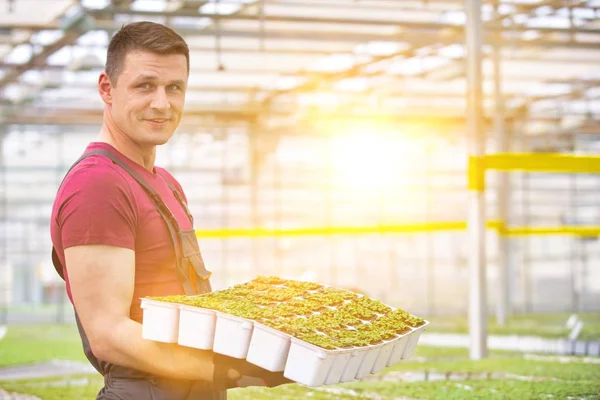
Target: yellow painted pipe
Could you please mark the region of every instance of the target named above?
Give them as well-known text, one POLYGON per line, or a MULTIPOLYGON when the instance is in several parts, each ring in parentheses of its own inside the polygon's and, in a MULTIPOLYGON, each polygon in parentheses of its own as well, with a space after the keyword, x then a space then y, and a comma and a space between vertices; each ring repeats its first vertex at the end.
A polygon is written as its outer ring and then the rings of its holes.
MULTIPOLYGON (((584 156, 564 154, 514 153, 500 153, 469 158, 468 178, 470 190, 485 191, 485 171, 489 169, 494 170, 557 173, 600 173, 600 156, 584 156)), ((466 230, 467 226, 466 222, 458 221, 447 221, 443 222, 433 222, 387 225, 367 226, 358 227, 354 226, 268 229, 262 228, 197 230, 195 235, 199 238, 261 237, 280 236, 356 235, 367 234, 446 232, 466 230)), ((564 235, 587 236, 600 236, 600 226, 527 227, 508 227, 501 221, 488 221, 486 225, 488 229, 493 230, 504 236, 564 235)))
POLYGON ((468 189, 472 191, 485 191, 486 183, 485 173, 487 170, 535 172, 542 173, 565 173, 569 174, 580 173, 587 173, 591 174, 600 173, 600 156, 576 155, 556 153, 499 153, 495 154, 488 154, 484 156, 475 156, 469 157, 467 174, 468 184, 468 189))
MULTIPOLYGON (((284 228, 278 229, 256 228, 200 230, 196 230, 196 237, 201 238, 238 238, 304 236, 343 235, 379 234, 394 233, 403 233, 407 234, 416 233, 441 232, 464 231, 467 226, 466 222, 458 221, 415 223, 390 225, 368 226, 317 227, 307 228, 284 228)), ((488 229, 497 231, 500 235, 511 236, 562 235, 589 236, 600 236, 600 226, 573 226, 551 227, 508 227, 500 221, 491 220, 486 223, 488 229)))
POLYGON ((576 155, 553 153, 500 153, 496 154, 489 154, 484 156, 483 167, 486 169, 507 171, 543 172, 550 173, 600 173, 600 156, 576 155))

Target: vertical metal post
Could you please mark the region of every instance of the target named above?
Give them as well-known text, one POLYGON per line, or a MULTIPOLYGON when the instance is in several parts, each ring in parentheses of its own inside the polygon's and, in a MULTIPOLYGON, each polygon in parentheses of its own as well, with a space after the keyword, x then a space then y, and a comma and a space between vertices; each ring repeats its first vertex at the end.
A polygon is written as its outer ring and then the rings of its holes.
MULTIPOLYGON (((392 243, 393 237, 393 233, 380 233, 378 239, 385 243, 386 243, 387 263, 387 270, 384 279, 387 279, 386 285, 382 285, 383 289, 381 292, 380 298, 389 304, 391 300, 390 294, 393 293, 390 286, 393 264, 393 257, 389 256, 393 253, 393 247, 392 243)), ((387 197, 385 192, 385 188, 379 186, 378 207, 377 224, 380 226, 385 223, 387 215, 387 197)), ((383 258, 378 258, 378 262, 381 261, 383 265, 383 258)))
MULTIPOLYGON (((494 135, 497 153, 503 153, 508 151, 508 143, 504 118, 504 102, 502 92, 501 61, 501 47, 502 34, 499 32, 495 37, 495 42, 493 47, 494 91, 494 101, 495 105, 494 118, 494 135)), ((502 229, 498 232, 497 239, 497 247, 498 251, 497 258, 498 277, 496 311, 496 321, 499 326, 504 326, 506 323, 506 317, 509 312, 509 287, 508 268, 509 240, 502 229)), ((496 206, 497 210, 497 217, 501 224, 501 228, 508 224, 508 208, 510 201, 509 190, 510 192, 508 172, 497 172, 497 183, 496 194, 497 202, 496 206)), ((498 6, 498 1, 495 5, 494 19, 499 19, 498 6)))
MULTIPOLYGON (((248 136, 249 149, 250 187, 250 218, 253 230, 258 229, 261 224, 258 206, 258 191, 260 164, 260 156, 257 136, 259 131, 256 120, 248 124, 247 132, 248 136)), ((260 251, 259 247, 262 242, 258 237, 251 238, 252 254, 252 270, 258 275, 263 274, 264 267, 259 258, 260 251)))
MULTIPOLYGON (((221 184, 222 188, 221 197, 221 229, 227 229, 229 225, 229 215, 230 209, 228 191, 229 179, 227 175, 227 164, 229 132, 229 128, 226 122, 221 122, 219 135, 222 144, 221 155, 221 184)), ((230 272, 228 267, 229 243, 230 238, 221 238, 221 258, 223 275, 228 279, 231 277, 230 272)))
MULTIPOLYGON (((1 235, 2 239, 0 255, 0 272, 5 275, 0 277, 0 324, 5 325, 8 319, 8 305, 9 301, 8 297, 9 285, 8 279, 9 275, 8 252, 9 245, 8 238, 8 195, 7 172, 5 164, 3 149, 4 141, 7 134, 7 128, 0 126, 0 207, 2 214, 0 222, 1 235)), ((0 114, 0 119, 3 117, 0 114)))
MULTIPOLYGON (((581 239, 576 236, 571 236, 571 254, 570 258, 571 276, 571 289, 572 293, 571 306, 571 311, 574 312, 580 311, 581 305, 581 289, 583 285, 583 281, 581 278, 582 257, 581 248, 581 239)), ((564 222, 568 225, 577 225, 579 221, 578 189, 577 174, 569 174, 569 206, 568 219, 564 222)), ((576 153, 578 149, 578 144, 577 135, 575 131, 571 132, 572 152, 576 153)), ((564 106, 562 109, 564 114, 564 106)))
MULTIPOLYGON (((570 275, 571 303, 571 312, 576 312, 578 309, 579 300, 578 289, 577 269, 578 261, 578 245, 576 236, 569 237, 570 243, 570 253, 569 257, 570 275)), ((568 218, 563 223, 567 225, 571 224, 574 225, 569 219, 575 219, 577 214, 576 209, 576 195, 577 189, 575 180, 577 175, 571 174, 569 177, 569 209, 568 218)))
MULTIPOLYGON (((281 198, 282 193, 281 182, 281 173, 280 169, 281 167, 277 155, 277 147, 276 145, 272 152, 273 162, 273 184, 274 218, 274 224, 277 230, 282 230, 282 221, 281 198)), ((277 276, 283 276, 284 268, 284 262, 282 254, 282 234, 277 234, 274 239, 275 261, 275 268, 277 276)))
MULTIPOLYGON (((581 311, 581 304, 584 281, 581 274, 584 265, 582 249, 583 244, 580 237, 574 236, 571 239, 573 253, 571 257, 571 261, 572 307, 573 312, 581 311)), ((578 195, 577 174, 571 174, 569 178, 570 182, 570 195, 569 197, 570 213, 569 217, 574 221, 573 225, 579 224, 578 201, 577 203, 578 195)), ((576 39, 573 30, 575 28, 574 21, 573 7, 572 4, 568 4, 569 29, 571 30, 569 39, 572 41, 576 39)), ((572 152, 577 153, 577 132, 573 130, 572 134, 573 147, 572 152)), ((565 114, 565 106, 561 106, 561 114, 565 114)))
MULTIPOLYGON (((468 235, 470 247, 469 267, 470 275, 469 316, 470 350, 470 358, 474 360, 485 358, 487 354, 487 307, 486 294, 485 203, 484 188, 470 188, 469 194, 468 225, 468 235)), ((485 152, 485 134, 483 128, 482 73, 482 33, 481 0, 465 0, 466 18, 465 35, 466 39, 467 83, 467 125, 469 156, 474 157, 482 157, 485 152)))
MULTIPOLYGON (((327 139, 328 151, 329 185, 326 186, 325 193, 326 198, 325 201, 325 216, 328 229, 333 228, 333 211, 334 183, 333 150, 334 152, 332 138, 330 135, 327 139)), ((338 278, 338 274, 336 262, 336 257, 337 241, 334 234, 328 235, 329 249, 329 261, 328 282, 332 285, 336 285, 338 278)), ((359 275, 359 279, 364 279, 364 276, 359 275)))
POLYGON ((584 237, 576 237, 576 240, 578 240, 580 245, 580 274, 579 276, 581 284, 579 289, 578 298, 578 303, 577 312, 585 312, 586 295, 588 284, 588 248, 587 244, 588 238, 584 237))
MULTIPOLYGON (((524 312, 528 313, 532 311, 532 288, 531 277, 532 261, 531 240, 530 236, 525 236, 523 240, 523 257, 522 270, 523 290, 524 312)), ((522 181, 522 200, 523 204, 522 208, 523 216, 523 225, 527 227, 531 226, 531 220, 530 197, 531 189, 530 172, 523 172, 522 181)))
MULTIPOLYGON (((435 303, 434 298, 435 294, 434 285, 434 279, 435 273, 434 269, 435 263, 434 233, 429 232, 425 234, 426 238, 426 286, 427 308, 426 315, 431 317, 431 316, 435 315, 435 303)), ((432 212, 432 204, 434 195, 432 185, 432 172, 431 157, 427 157, 426 168, 426 210, 427 222, 431 223, 433 219, 432 212)), ((431 152, 432 147, 429 143, 427 146, 428 152, 431 152)))

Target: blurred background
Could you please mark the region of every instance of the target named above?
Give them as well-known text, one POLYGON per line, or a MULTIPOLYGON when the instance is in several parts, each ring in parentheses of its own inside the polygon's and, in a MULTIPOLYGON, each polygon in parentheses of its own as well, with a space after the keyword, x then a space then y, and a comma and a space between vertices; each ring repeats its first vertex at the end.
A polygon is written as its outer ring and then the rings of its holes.
MULTIPOLYGON (((53 197, 66 171, 98 133, 103 106, 96 90, 97 75, 103 70, 109 36, 124 23, 145 19, 169 24, 185 37, 191 49, 191 67, 185 117, 173 140, 159 150, 157 164, 170 169, 186 190, 207 265, 214 273, 214 286, 220 288, 265 274, 304 278, 346 287, 357 287, 376 298, 428 315, 466 313, 468 243, 465 226, 467 211, 467 138, 465 125, 464 6, 460 1, 329 0, 213 1, 101 1, 5 0, 1 1, 0 74, 2 136, 1 202, 0 321, 16 321, 29 317, 23 308, 45 310, 44 319, 70 319, 72 312, 59 306, 65 301, 63 284, 50 263, 49 219, 53 197), (281 234, 259 234, 257 229, 285 231, 281 234), (335 231, 341 227, 357 228, 355 232, 335 231), (314 231, 285 234, 294 228, 314 231)), ((483 46, 484 106, 487 151, 600 153, 600 30, 597 5, 592 1, 527 1, 483 3, 487 43, 483 46)), ((500 261, 509 272, 509 307, 516 312, 600 310, 600 243, 596 237, 535 233, 509 236, 507 257, 498 258, 498 230, 488 230, 489 290, 494 288, 500 261)), ((600 175, 510 173, 500 193, 491 171, 486 200, 488 220, 521 227, 600 226, 600 175), (503 217, 497 217, 500 197, 506 197, 503 217)))
MULTIPOLYGON (((173 139, 159 150, 156 164, 170 170, 186 190, 203 254, 217 290, 264 274, 311 280, 356 290, 436 321, 439 330, 465 333, 468 298, 470 241, 466 231, 468 146, 466 97, 465 2, 453 0, 0 0, 0 325, 25 327, 73 322, 72 310, 64 293, 64 285, 51 266, 49 220, 54 195, 67 170, 99 132, 103 105, 95 88, 111 35, 127 22, 149 20, 169 25, 185 38, 190 47, 191 67, 184 119, 173 139)), ((600 0, 500 0, 481 2, 483 89, 482 119, 486 152, 600 154, 600 0)), ((486 193, 488 310, 498 327, 513 324, 505 333, 545 334, 564 338, 572 331, 564 324, 572 313, 588 318, 587 329, 600 323, 600 176, 596 174, 489 173, 486 193)), ((586 338, 598 341, 600 328, 586 338)))

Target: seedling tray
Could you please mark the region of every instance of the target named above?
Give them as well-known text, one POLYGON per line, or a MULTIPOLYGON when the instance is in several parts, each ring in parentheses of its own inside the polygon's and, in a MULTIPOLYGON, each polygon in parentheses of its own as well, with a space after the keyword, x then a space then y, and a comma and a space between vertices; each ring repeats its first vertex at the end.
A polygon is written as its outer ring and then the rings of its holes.
POLYGON ((275 278, 276 283, 271 285, 258 281, 202 296, 173 296, 166 298, 142 298, 142 308, 144 312, 143 338, 206 350, 247 361, 272 372, 282 372, 285 377, 306 386, 318 386, 347 382, 374 374, 413 355, 421 334, 428 322, 363 296, 313 283, 293 283, 289 286, 283 285, 275 278), (267 292, 264 288, 276 288, 279 290, 267 292), (237 298, 235 290, 242 291, 237 298))

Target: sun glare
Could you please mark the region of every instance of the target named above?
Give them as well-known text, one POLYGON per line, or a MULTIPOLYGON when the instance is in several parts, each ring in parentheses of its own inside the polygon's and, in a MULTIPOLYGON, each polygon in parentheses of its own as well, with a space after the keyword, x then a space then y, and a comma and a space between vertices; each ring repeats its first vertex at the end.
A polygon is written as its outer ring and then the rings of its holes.
POLYGON ((397 135, 383 134, 352 133, 348 135, 333 136, 331 145, 334 180, 338 185, 351 188, 384 191, 392 191, 410 181, 410 175, 415 154, 415 145, 410 141, 397 135))

